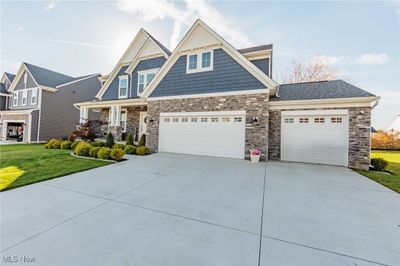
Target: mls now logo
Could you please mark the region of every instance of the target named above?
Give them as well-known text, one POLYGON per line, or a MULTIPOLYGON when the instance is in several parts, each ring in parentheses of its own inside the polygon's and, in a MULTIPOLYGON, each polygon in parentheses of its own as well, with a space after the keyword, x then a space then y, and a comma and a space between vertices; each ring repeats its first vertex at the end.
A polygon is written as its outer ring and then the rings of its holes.
POLYGON ((3 256, 2 258, 2 262, 5 263, 14 263, 18 262, 23 263, 34 263, 35 261, 35 257, 19 256, 13 255, 15 256, 9 255, 7 256, 3 256))

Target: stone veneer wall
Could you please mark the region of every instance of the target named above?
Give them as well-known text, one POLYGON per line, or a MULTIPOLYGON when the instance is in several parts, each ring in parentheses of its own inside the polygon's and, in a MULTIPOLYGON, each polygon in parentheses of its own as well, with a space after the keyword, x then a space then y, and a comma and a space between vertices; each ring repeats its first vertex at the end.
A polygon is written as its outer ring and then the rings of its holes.
MULTIPOLYGON (((325 108, 328 109, 349 109, 349 153, 348 155, 350 168, 369 169, 370 161, 370 138, 371 116, 371 107, 352 107, 348 108, 325 108)), ((281 110, 274 110, 270 111, 269 118, 269 159, 274 160, 280 160, 281 123, 281 110)), ((315 109, 301 109, 304 110, 317 110, 315 109)))
POLYGON ((154 119, 154 122, 149 122, 147 126, 148 137, 147 140, 147 144, 152 150, 157 151, 158 149, 159 131, 159 123, 160 113, 165 112, 197 112, 246 110, 245 154, 249 154, 249 149, 257 147, 262 149, 265 154, 268 149, 268 118, 269 96, 266 92, 260 94, 238 95, 214 97, 206 97, 150 101, 148 103, 148 112, 149 120, 154 119), (253 122, 253 117, 258 117, 258 123, 254 124, 253 122))
MULTIPOLYGON (((127 126, 126 132, 127 134, 131 133, 135 140, 137 141, 140 136, 138 136, 140 119, 140 112, 148 110, 146 106, 141 106, 139 107, 130 107, 126 108, 127 110, 127 123, 126 128, 127 126)), ((120 141, 121 139, 121 134, 120 127, 109 127, 108 125, 104 125, 101 130, 102 130, 103 135, 109 133, 107 132, 111 132, 114 136, 116 140, 120 141)), ((103 108, 101 112, 100 119, 101 121, 108 122, 109 116, 109 108, 103 108)))

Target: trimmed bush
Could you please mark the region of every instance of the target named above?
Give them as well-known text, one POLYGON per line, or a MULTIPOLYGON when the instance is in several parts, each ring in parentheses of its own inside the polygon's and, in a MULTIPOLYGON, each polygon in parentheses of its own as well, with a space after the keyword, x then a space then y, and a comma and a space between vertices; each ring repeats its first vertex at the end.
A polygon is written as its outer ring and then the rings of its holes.
POLYGON ((111 149, 107 147, 101 147, 98 152, 97 154, 97 158, 102 159, 110 159, 110 157, 111 149))
POLYGON ((89 152, 89 156, 95 158, 97 158, 99 150, 102 148, 100 147, 92 147, 89 152))
POLYGON ((115 148, 111 150, 110 157, 116 161, 121 161, 122 158, 125 154, 124 150, 123 150, 119 148, 115 148))
POLYGON ((79 156, 89 156, 90 154, 90 150, 93 146, 90 143, 82 141, 75 147, 75 154, 79 156))
POLYGON ((82 141, 74 141, 71 145, 71 149, 74 150, 75 150, 76 146, 82 141))
POLYGON ((124 150, 125 146, 124 144, 116 144, 112 147, 115 149, 120 149, 124 150))
POLYGON ((66 150, 71 149, 71 146, 72 142, 67 140, 65 142, 64 140, 61 144, 61 149, 66 150))
POLYGON ((136 149, 138 148, 132 145, 126 145, 124 150, 125 152, 125 154, 136 154, 136 149))
POLYGON ((108 133, 106 137, 106 141, 105 146, 111 148, 113 147, 115 143, 114 139, 114 135, 113 137, 112 133, 108 133))
POLYGON ((134 143, 132 134, 129 133, 127 136, 126 141, 126 145, 132 145, 133 147, 134 143))
POLYGON ((139 155, 147 155, 151 153, 151 149, 150 148, 145 146, 140 146, 142 147, 138 147, 136 150, 136 154, 139 155))
POLYGON ((52 144, 54 150, 55 149, 60 149, 61 145, 61 140, 55 139, 52 144))
POLYGON ((104 147, 105 145, 105 143, 103 142, 91 142, 91 145, 94 147, 104 147))
POLYGON ((145 146, 146 144, 146 135, 144 134, 142 134, 138 143, 138 147, 145 146))
POLYGON ((372 170, 377 171, 384 171, 385 169, 388 165, 388 161, 382 158, 372 158, 371 161, 371 165, 373 166, 372 170))

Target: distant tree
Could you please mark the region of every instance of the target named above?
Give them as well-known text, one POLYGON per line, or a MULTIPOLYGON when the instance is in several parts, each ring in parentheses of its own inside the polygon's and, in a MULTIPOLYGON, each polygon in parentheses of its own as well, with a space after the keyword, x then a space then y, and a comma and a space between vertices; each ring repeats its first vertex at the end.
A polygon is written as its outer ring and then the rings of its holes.
POLYGON ((336 71, 329 66, 328 62, 321 57, 315 57, 312 61, 308 62, 302 62, 292 61, 290 67, 279 76, 278 77, 278 82, 282 84, 289 83, 312 82, 319 81, 336 79, 336 71))
POLYGON ((372 134, 371 144, 371 148, 374 149, 383 149, 396 150, 400 150, 400 132, 396 131, 391 131, 385 132, 381 130, 377 130, 379 132, 372 134))

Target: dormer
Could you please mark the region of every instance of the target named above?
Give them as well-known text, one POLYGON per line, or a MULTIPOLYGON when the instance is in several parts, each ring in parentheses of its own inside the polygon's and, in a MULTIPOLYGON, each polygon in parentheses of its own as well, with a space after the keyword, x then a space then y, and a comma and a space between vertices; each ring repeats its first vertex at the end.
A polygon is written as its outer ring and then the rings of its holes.
POLYGON ((273 45, 271 44, 267 44, 265 45, 261 45, 247 48, 239 49, 237 50, 243 55, 250 61, 271 78, 272 78, 272 55, 273 45))

